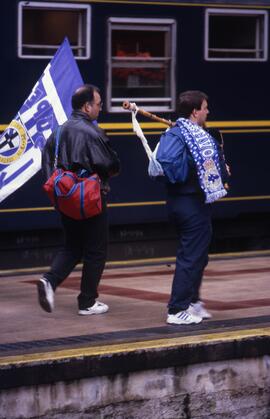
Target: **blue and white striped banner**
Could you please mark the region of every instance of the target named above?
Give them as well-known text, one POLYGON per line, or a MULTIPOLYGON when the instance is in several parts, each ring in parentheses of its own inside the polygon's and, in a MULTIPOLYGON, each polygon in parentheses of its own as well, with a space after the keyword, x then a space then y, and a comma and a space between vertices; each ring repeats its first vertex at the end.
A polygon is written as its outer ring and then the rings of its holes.
POLYGON ((46 68, 43 74, 34 87, 31 93, 17 114, 8 127, 0 137, 0 202, 6 198, 20 187, 34 175, 41 167, 41 151, 48 137, 55 128, 66 121, 72 111, 71 104, 71 97, 73 93, 83 82, 68 41, 66 38, 46 68))

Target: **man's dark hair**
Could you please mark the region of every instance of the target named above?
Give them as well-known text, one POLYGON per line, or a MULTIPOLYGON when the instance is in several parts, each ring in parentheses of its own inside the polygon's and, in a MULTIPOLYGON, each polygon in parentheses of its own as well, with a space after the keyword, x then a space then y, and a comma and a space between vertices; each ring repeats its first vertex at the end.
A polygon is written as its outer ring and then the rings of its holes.
POLYGON ((94 93, 95 91, 100 94, 100 92, 99 88, 93 85, 89 84, 85 84, 77 89, 73 95, 72 98, 72 106, 73 110, 77 110, 81 109, 83 105, 87 102, 88 102, 92 103, 94 98, 94 93))
POLYGON ((191 91, 186 91, 179 94, 177 108, 179 117, 188 118, 189 118, 191 114, 194 109, 199 110, 201 109, 202 102, 205 100, 208 101, 208 97, 204 92, 195 90, 189 90, 191 91))

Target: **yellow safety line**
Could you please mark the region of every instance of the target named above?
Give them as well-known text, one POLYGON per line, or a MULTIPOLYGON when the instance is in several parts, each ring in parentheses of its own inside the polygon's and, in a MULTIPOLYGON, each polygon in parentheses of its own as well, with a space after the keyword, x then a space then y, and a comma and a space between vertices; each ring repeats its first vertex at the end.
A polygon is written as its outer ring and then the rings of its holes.
MULTIPOLYGON (((159 265, 163 263, 175 264, 175 256, 170 257, 162 257, 156 258, 138 259, 110 261, 106 262, 106 269, 113 267, 127 267, 137 265, 159 265)), ((209 255, 210 260, 221 259, 240 258, 257 257, 270 256, 270 250, 264 250, 249 251, 237 252, 215 253, 209 255)), ((38 266, 40 267, 26 268, 8 269, 4 270, 0 270, 0 276, 11 275, 16 275, 19 273, 27 273, 46 272, 49 270, 49 266, 38 266)), ((74 270, 76 271, 82 268, 82 264, 78 264, 74 270)))
MULTIPOLYGON (((109 137, 112 136, 120 136, 118 137, 127 136, 133 136, 137 138, 135 133, 132 131, 126 132, 128 131, 114 132, 107 131, 106 133, 109 137)), ((145 131, 145 135, 159 135, 160 137, 161 132, 165 131, 163 127, 163 131, 145 131)))
MULTIPOLYGON (((140 202, 136 202, 108 203, 108 208, 131 207, 152 206, 165 205, 166 201, 142 201, 140 202)), ((32 212, 55 211, 54 207, 34 207, 32 208, 14 208, 0 209, 0 213, 15 213, 28 212, 32 212)), ((270 200, 270 195, 264 195, 260 196, 253 196, 233 197, 229 197, 223 198, 215 203, 222 202, 245 201, 270 200)))
MULTIPOLYGON (((153 264, 170 263, 174 263, 176 258, 174 255, 170 257, 151 258, 143 259, 138 259, 123 261, 108 261, 106 264, 106 268, 112 266, 126 266, 140 264, 153 264)), ((245 257, 245 258, 249 257, 270 256, 270 250, 267 249, 265 250, 248 251, 238 252, 214 253, 209 255, 210 260, 220 259, 221 258, 225 259, 226 258, 237 258, 237 257, 241 258, 245 257)))
MULTIPOLYGON (((207 126, 210 128, 243 128, 252 127, 259 128, 270 127, 270 120, 251 120, 249 121, 207 121, 207 126)), ((116 129, 120 130, 131 129, 132 131, 132 123, 123 123, 117 122, 119 123, 100 123, 100 127, 106 130, 110 129, 114 130, 116 129)), ((140 126, 144 129, 154 129, 168 127, 164 124, 155 122, 140 122, 140 126)))
POLYGON ((246 251, 242 252, 232 252, 209 254, 210 259, 217 259, 222 257, 223 258, 227 258, 236 257, 234 258, 241 257, 251 257, 266 256, 270 256, 270 250, 266 249, 267 250, 246 251))
POLYGON ((164 201, 150 201, 148 202, 136 202, 135 205, 131 202, 127 203, 114 203, 108 204, 108 207, 113 208, 120 207, 124 207, 141 206, 150 206, 161 205, 165 205, 166 202, 164 201))
MULTIPOLYGON (((221 134, 249 134, 262 133, 266 133, 270 132, 270 128, 266 128, 266 129, 262 128, 254 129, 244 129, 238 128, 240 129, 220 129, 221 134)), ((132 136, 136 137, 136 134, 132 131, 107 131, 106 134, 110 137, 114 136, 117 137, 121 137, 132 136)), ((164 128, 162 132, 162 130, 158 131, 144 131, 146 136, 154 135, 158 135, 159 137, 164 130, 164 128)))
MULTIPOLYGON (((125 130, 127 129, 132 130, 133 128, 132 123, 99 123, 100 127, 105 130, 111 129, 115 130, 116 129, 121 130, 125 130)), ((154 129, 161 128, 163 129, 167 127, 167 125, 161 123, 155 122, 140 122, 140 125, 142 129, 154 129)))
MULTIPOLYGON (((253 120, 247 121, 241 120, 243 121, 208 121, 207 126, 211 128, 243 128, 270 128, 270 120, 253 120)), ((111 123, 102 122, 99 124, 102 129, 109 130, 132 130, 132 123, 123 123, 119 122, 111 123)), ((152 129, 159 129, 157 128, 163 129, 167 127, 165 124, 157 122, 141 122, 140 125, 142 128, 147 130, 152 129)), ((4 131, 8 126, 8 124, 0 124, 0 131, 4 131)))
POLYGON ((208 127, 218 127, 222 128, 231 127, 270 127, 270 120, 255 120, 245 121, 241 120, 243 121, 208 121, 207 124, 208 127))
POLYGON ((255 337, 270 336, 270 327, 264 327, 262 328, 222 332, 192 336, 185 336, 181 337, 160 339, 145 341, 134 342, 88 347, 81 348, 60 350, 42 353, 26 354, 3 357, 0 358, 0 366, 19 366, 31 363, 50 361, 50 362, 60 360, 82 358, 92 356, 112 355, 122 353, 130 353, 143 350, 153 350, 157 349, 179 347, 181 348, 190 346, 190 345, 222 343, 232 341, 240 341, 244 339, 255 337))
POLYGON ((0 213, 13 213, 30 212, 47 211, 53 211, 56 209, 53 207, 35 207, 33 208, 14 208, 4 209, 0 209, 0 213))
POLYGON ((223 129, 219 130, 224 134, 231 133, 239 134, 237 133, 250 133, 248 134, 257 133, 266 133, 270 132, 270 128, 268 129, 223 129))
MULTIPOLYGON (((262 133, 266 133, 270 132, 270 128, 268 129, 220 129, 221 134, 249 134, 262 133)), ((115 137, 121 137, 132 136, 136 137, 136 135, 131 131, 118 131, 111 132, 113 131, 107 131, 106 134, 110 137, 114 136, 115 137)), ((159 130, 161 131, 144 131, 146 136, 152 135, 156 135, 160 136, 163 131, 159 130)))
POLYGON ((249 200, 247 201, 260 200, 268 200, 270 199, 270 195, 265 195, 267 196, 258 196, 240 197, 233 197, 223 198, 216 202, 223 202, 230 201, 228 202, 237 201, 244 201, 249 200))

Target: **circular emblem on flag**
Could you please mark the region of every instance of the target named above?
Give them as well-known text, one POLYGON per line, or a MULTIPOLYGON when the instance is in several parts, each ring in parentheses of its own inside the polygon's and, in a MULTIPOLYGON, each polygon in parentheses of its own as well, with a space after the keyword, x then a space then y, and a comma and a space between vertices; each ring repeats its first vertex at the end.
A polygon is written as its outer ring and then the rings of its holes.
POLYGON ((13 120, 10 124, 8 128, 3 134, 0 138, 0 164, 9 164, 20 158, 26 149, 27 143, 27 136, 25 130, 18 120, 13 120))

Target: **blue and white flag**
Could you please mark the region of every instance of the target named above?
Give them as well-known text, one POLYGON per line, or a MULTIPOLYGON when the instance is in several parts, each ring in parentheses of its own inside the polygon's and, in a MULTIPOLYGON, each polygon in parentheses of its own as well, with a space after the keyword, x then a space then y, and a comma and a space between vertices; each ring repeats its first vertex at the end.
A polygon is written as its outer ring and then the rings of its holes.
POLYGON ((30 94, 17 114, 8 127, 0 137, 0 202, 6 198, 20 187, 34 175, 41 167, 41 151, 46 141, 54 129, 65 122, 71 113, 71 97, 73 93, 83 82, 76 62, 67 39, 66 38, 36 84, 30 94))

